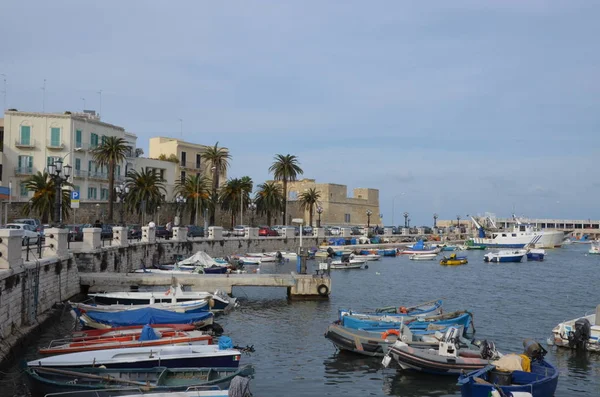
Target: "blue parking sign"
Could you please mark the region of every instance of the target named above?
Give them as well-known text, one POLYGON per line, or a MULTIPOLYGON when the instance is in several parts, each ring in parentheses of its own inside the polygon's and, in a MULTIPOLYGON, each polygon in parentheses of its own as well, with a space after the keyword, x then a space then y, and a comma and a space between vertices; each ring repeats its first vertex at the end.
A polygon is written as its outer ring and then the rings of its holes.
POLYGON ((80 192, 78 191, 72 191, 71 194, 71 201, 70 205, 72 209, 79 208, 80 198, 80 192))

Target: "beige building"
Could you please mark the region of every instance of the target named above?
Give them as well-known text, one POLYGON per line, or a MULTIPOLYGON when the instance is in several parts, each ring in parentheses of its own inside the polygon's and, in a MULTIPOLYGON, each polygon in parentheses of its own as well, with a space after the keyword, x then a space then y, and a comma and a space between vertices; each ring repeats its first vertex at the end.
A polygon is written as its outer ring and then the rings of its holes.
MULTIPOLYGON (((157 159, 162 155, 168 157, 175 156, 179 162, 176 163, 177 171, 177 175, 176 179, 184 179, 190 175, 201 174, 211 179, 213 178, 211 170, 211 164, 203 160, 203 154, 209 146, 187 142, 176 138, 162 137, 155 137, 150 139, 149 148, 149 158, 157 159)), ((221 186, 227 180, 227 173, 219 175, 219 182, 221 186)), ((227 147, 222 149, 228 151, 227 147)))
MULTIPOLYGON (((379 196, 379 189, 361 188, 354 188, 352 197, 348 197, 347 186, 343 185, 326 183, 316 183, 314 179, 303 179, 298 181, 288 183, 288 206, 289 218, 304 218, 305 224, 309 224, 309 212, 300 210, 298 198, 306 190, 314 188, 321 193, 321 199, 318 204, 323 210, 321 217, 321 226, 366 226, 368 221, 367 211, 371 211, 370 226, 382 225, 380 217, 379 196)), ((315 207, 313 218, 313 226, 317 226, 318 215, 315 207)))
POLYGON ((100 166, 94 162, 91 151, 110 135, 124 138, 129 144, 130 149, 125 162, 115 168, 115 182, 119 183, 125 180, 126 173, 133 169, 151 168, 162 175, 168 188, 168 195, 172 195, 172 188, 175 182, 176 166, 172 163, 139 157, 136 149, 137 139, 136 135, 125 131, 124 128, 101 121, 94 111, 86 111, 82 113, 46 113, 10 111, 5 111, 2 180, 2 186, 12 186, 11 196, 13 201, 27 201, 33 195, 24 186, 24 180, 39 171, 44 171, 48 165, 61 158, 64 164, 72 165, 72 182, 75 190, 80 192, 81 201, 101 202, 108 200, 108 171, 106 166, 100 166))

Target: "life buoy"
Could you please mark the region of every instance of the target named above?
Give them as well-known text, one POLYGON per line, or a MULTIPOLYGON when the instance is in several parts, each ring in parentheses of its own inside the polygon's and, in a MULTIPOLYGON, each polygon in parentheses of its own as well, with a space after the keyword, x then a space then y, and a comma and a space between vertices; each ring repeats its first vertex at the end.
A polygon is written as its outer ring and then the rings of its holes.
POLYGON ((317 287, 317 291, 319 295, 324 297, 327 296, 328 296, 329 290, 328 286, 324 284, 322 284, 317 287))
POLYGON ((409 313, 408 312, 407 308, 403 306, 402 306, 398 308, 398 313, 405 314, 409 313))
POLYGON ((386 338, 390 335, 396 335, 398 338, 400 335, 400 334, 399 330, 393 329, 389 329, 381 334, 381 338, 384 339, 388 339, 386 338))

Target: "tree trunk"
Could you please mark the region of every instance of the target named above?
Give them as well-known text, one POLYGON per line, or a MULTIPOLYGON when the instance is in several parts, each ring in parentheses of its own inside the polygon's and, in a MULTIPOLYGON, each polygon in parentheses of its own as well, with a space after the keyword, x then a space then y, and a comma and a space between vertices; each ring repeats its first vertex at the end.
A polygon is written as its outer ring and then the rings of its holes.
MULTIPOLYGON (((191 211, 190 216, 190 225, 194 225, 196 214, 196 208, 195 205, 191 211)), ((183 217, 183 213, 181 217, 182 219, 183 217)), ((179 221, 182 222, 182 220, 179 221)))
POLYGON ((312 227, 313 227, 313 206, 311 205, 309 209, 309 226, 312 227))
POLYGON ((233 230, 235 223, 235 212, 232 208, 231 215, 231 229, 233 230))
POLYGON ((285 226, 287 226, 287 221, 286 223, 287 215, 287 180, 285 177, 283 180, 283 194, 284 198, 283 205, 283 220, 282 224, 285 226))
POLYGON ((215 215, 217 203, 217 192, 219 180, 219 171, 217 166, 213 163, 213 167, 216 167, 213 173, 213 180, 212 193, 213 205, 211 209, 210 222, 209 226, 214 226, 215 224, 215 215))
POLYGON ((111 160, 108 165, 108 170, 109 174, 108 179, 109 198, 108 203, 108 212, 107 223, 113 223, 113 214, 114 200, 115 202, 114 195, 114 178, 115 180, 114 169, 115 167, 114 160, 111 160))
POLYGON ((269 211, 267 211, 267 224, 270 228, 271 224, 271 212, 269 211))

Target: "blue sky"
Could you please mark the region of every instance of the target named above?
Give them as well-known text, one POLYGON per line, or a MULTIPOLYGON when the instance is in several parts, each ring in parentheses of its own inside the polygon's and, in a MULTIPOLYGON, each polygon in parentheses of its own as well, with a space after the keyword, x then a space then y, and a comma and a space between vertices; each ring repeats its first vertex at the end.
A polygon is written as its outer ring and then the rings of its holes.
POLYGON ((393 196, 401 195, 395 202, 395 224, 400 223, 400 212, 410 211, 413 224, 431 224, 434 211, 444 219, 487 211, 509 216, 514 205, 517 213, 532 217, 599 218, 597 208, 600 183, 595 179, 599 151, 600 84, 597 39, 600 35, 600 3, 587 1, 469 1, 465 0, 420 2, 305 1, 289 2, 267 1, 143 1, 70 1, 6 1, 2 5, 0 72, 7 75, 8 106, 24 110, 42 110, 42 81, 46 79, 46 111, 82 110, 84 97, 87 108, 98 109, 101 89, 103 119, 138 134, 140 146, 147 150, 147 138, 158 135, 179 137, 181 117, 185 139, 204 144, 219 143, 230 148, 233 158, 230 176, 250 175, 257 184, 269 178, 267 170, 275 153, 297 154, 306 177, 356 187, 378 187, 384 223, 391 224, 393 196))

